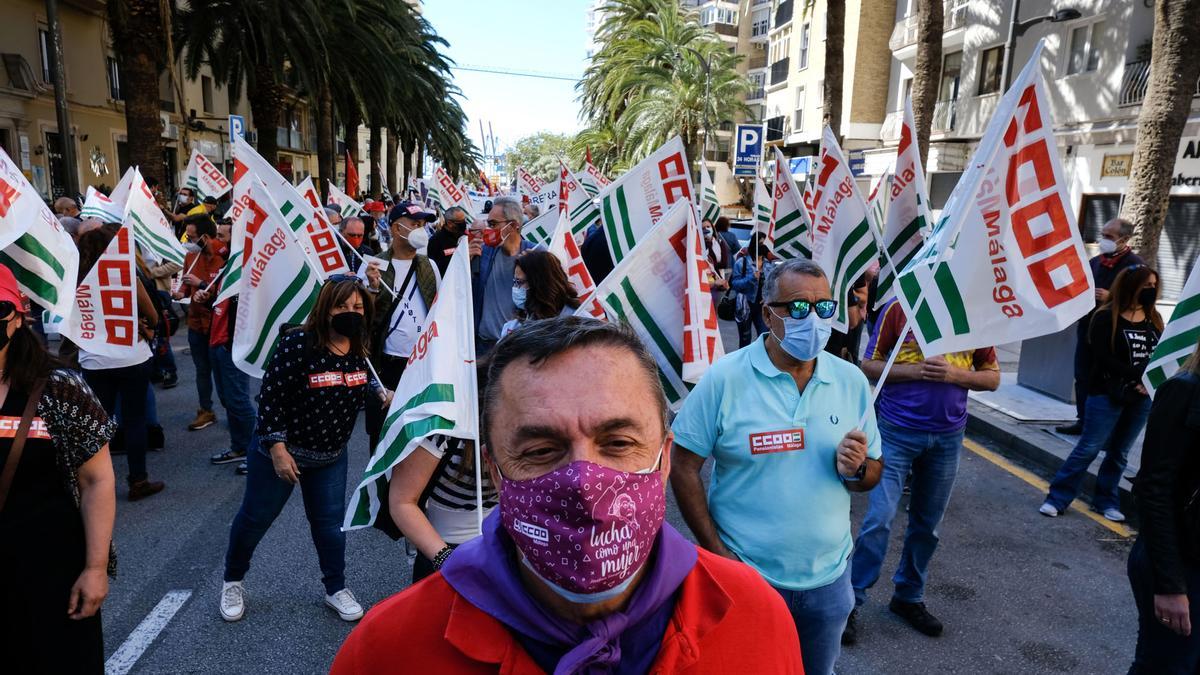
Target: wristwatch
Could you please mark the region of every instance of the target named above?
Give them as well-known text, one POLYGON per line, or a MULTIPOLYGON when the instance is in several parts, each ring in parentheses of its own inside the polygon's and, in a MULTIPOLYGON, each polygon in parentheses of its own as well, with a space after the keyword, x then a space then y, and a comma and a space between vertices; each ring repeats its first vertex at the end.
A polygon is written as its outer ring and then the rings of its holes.
POLYGON ((859 467, 852 477, 842 477, 842 480, 848 482, 854 482, 861 481, 865 477, 867 464, 865 460, 859 467))

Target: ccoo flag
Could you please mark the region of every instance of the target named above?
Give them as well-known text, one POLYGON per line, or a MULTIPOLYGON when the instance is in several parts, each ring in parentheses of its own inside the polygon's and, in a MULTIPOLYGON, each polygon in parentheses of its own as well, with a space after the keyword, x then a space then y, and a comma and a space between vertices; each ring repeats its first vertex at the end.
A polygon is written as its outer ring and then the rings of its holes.
POLYGON ((120 228, 103 253, 80 283, 75 293, 75 310, 63 323, 63 334, 74 342, 80 349, 92 354, 114 357, 130 356, 133 351, 141 353, 148 359, 152 354, 145 340, 139 340, 138 289, 133 228, 126 224, 120 228))
POLYGON ((601 319, 605 318, 605 313, 594 298, 595 286, 594 281, 583 260, 579 246, 571 233, 571 223, 565 214, 560 214, 557 225, 548 247, 549 251, 558 258, 569 281, 573 284, 582 307, 586 307, 593 317, 601 319))
MULTIPOLYGON (((86 197, 79 218, 84 219, 97 219, 107 223, 116 223, 122 221, 123 205, 115 203, 112 199, 89 185, 86 190, 86 197)), ((126 172, 132 171, 132 167, 126 172)))
POLYGON ((754 195, 753 232, 761 234, 769 239, 770 235, 771 209, 771 192, 757 175, 754 180, 754 195))
POLYGON ((1176 373, 1186 359, 1195 351, 1200 340, 1200 259, 1194 263, 1178 302, 1152 356, 1143 376, 1143 383, 1152 396, 1159 386, 1176 373))
POLYGON ((694 203, 696 194, 691 182, 689 165, 682 140, 677 135, 599 193, 602 222, 613 263, 619 265, 647 232, 663 218, 673 205, 680 202, 694 203))
POLYGON ((717 219, 721 216, 721 208, 712 179, 708 171, 706 161, 702 160, 700 169, 701 183, 699 205, 701 222, 705 220, 715 224, 717 219))
POLYGON ((837 311, 833 319, 834 328, 845 333, 848 329, 848 294, 856 280, 868 269, 878 256, 877 233, 873 229, 866 205, 858 189, 854 178, 831 129, 825 126, 812 199, 814 217, 813 226, 812 260, 820 265, 829 279, 834 299, 838 300, 837 311))
MULTIPOLYGON (((701 248, 702 235, 697 223, 694 205, 689 201, 680 201, 670 208, 657 224, 644 234, 639 244, 601 283, 595 295, 610 319, 628 322, 658 363, 660 378, 672 409, 677 410, 690 390, 712 363, 724 354, 706 273, 710 269, 701 248)), ((590 308, 585 305, 575 312, 577 316, 590 314, 590 308)))
MULTIPOLYGON (((381 431, 380 440, 347 507, 343 530, 354 530, 372 525, 386 505, 389 481, 395 466, 415 450, 423 439, 436 434, 474 441, 478 439, 477 392, 470 264, 466 244, 456 247, 422 333, 409 356, 406 368, 398 383, 381 431)), ((479 473, 482 462, 476 441, 476 507, 478 516, 482 517, 479 473)))
POLYGON ((343 218, 358 216, 364 212, 362 206, 350 196, 338 189, 332 181, 327 181, 328 185, 328 192, 330 199, 337 207, 340 213, 343 218))
POLYGON ((924 244, 931 222, 926 184, 920 158, 910 97, 906 97, 903 120, 893 175, 890 186, 885 182, 875 188, 884 190, 885 194, 876 196, 880 204, 886 202, 885 218, 882 222, 882 247, 886 252, 881 261, 877 298, 879 307, 894 295, 895 270, 903 270, 917 255, 924 244))
POLYGON ((589 228, 600 221, 600 215, 599 210, 578 179, 564 164, 560 162, 560 184, 559 188, 560 208, 568 217, 570 225, 570 231, 577 242, 582 242, 589 228))
POLYGON ((808 221, 808 214, 803 204, 801 196, 794 183, 789 170, 787 161, 777 146, 774 150, 775 156, 775 173, 772 192, 771 212, 768 233, 773 251, 782 258, 802 258, 811 259, 811 225, 808 221))
POLYGON ((611 180, 604 176, 594 164, 589 159, 585 163, 583 170, 577 174, 578 179, 589 196, 593 198, 597 197, 601 191, 611 183, 611 180))
POLYGON ((537 246, 548 246, 559 219, 559 213, 555 208, 544 212, 526 222, 522 227, 522 238, 537 246))
POLYGON ((469 194, 463 187, 455 183, 443 167, 439 166, 435 169, 434 184, 434 189, 438 194, 438 201, 443 210, 453 207, 460 207, 473 216, 475 212, 469 194))
POLYGON ((205 197, 211 196, 218 199, 232 188, 232 184, 225 176, 222 171, 197 150, 193 149, 185 173, 185 186, 191 189, 198 196, 197 204, 205 197))
POLYGON ((182 267, 185 261, 186 251, 156 203, 150 189, 137 168, 130 168, 133 172, 131 185, 125 200, 125 216, 122 220, 127 225, 132 226, 137 244, 147 260, 172 262, 182 267))
POLYGON ((999 104, 971 162, 950 197, 925 246, 899 274, 899 296, 924 354, 935 355, 1011 342, 1060 331, 1094 307, 1093 280, 1069 200, 1068 187, 1061 168, 1040 67, 1041 43, 999 104))

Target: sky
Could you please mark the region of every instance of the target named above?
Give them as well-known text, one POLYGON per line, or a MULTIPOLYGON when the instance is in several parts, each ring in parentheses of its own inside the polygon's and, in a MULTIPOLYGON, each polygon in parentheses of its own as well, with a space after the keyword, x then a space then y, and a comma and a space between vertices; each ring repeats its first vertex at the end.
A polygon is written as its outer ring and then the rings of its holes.
MULTIPOLYGON (((437 32, 451 44, 445 52, 460 66, 539 73, 578 78, 584 69, 588 39, 586 27, 588 0, 423 0, 421 10, 437 32)), ((477 146, 481 146, 479 125, 482 120, 486 132, 489 121, 500 152, 520 138, 541 131, 572 133, 581 129, 573 82, 454 69, 454 82, 463 92, 461 103, 470 120, 468 133, 477 146)))

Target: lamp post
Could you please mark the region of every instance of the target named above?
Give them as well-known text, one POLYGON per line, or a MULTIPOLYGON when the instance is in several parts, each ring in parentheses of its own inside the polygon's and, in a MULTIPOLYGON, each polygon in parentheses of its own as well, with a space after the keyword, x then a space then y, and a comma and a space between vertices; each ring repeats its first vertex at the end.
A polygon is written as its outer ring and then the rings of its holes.
POLYGON ((1009 89, 1011 82, 1016 39, 1023 35, 1033 26, 1046 21, 1054 23, 1076 20, 1082 16, 1080 12, 1073 8, 1060 9, 1049 15, 1032 18, 1025 21, 1019 21, 1021 0, 1013 0, 1013 5, 1008 36, 1005 48, 1005 59, 1002 77, 1003 89, 1004 93, 1009 89))
POLYGON ((55 94, 56 119, 58 127, 63 165, 65 195, 75 199, 79 195, 79 189, 74 140, 70 123, 66 88, 61 25, 59 20, 57 0, 46 0, 47 22, 50 42, 49 49, 51 79, 55 94))

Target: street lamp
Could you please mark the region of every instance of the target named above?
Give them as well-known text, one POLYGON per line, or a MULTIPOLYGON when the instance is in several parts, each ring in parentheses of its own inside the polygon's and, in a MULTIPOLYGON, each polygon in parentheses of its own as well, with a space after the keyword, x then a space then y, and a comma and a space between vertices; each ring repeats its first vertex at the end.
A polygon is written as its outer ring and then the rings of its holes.
POLYGON ((706 159, 707 147, 711 133, 711 128, 709 124, 709 109, 711 97, 710 89, 711 83, 711 64, 700 51, 690 47, 686 47, 687 51, 692 52, 704 68, 705 76, 705 91, 703 115, 703 123, 705 130, 705 135, 704 142, 701 153, 701 168, 706 159))
POLYGON ((1013 0, 1010 27, 1005 49, 1005 60, 1002 81, 1004 85, 1003 90, 1007 92, 1011 83, 1015 46, 1016 40, 1033 26, 1046 21, 1055 23, 1077 20, 1083 15, 1076 9, 1072 8, 1060 9, 1049 15, 1032 18, 1025 21, 1019 21, 1021 0, 1013 0))

